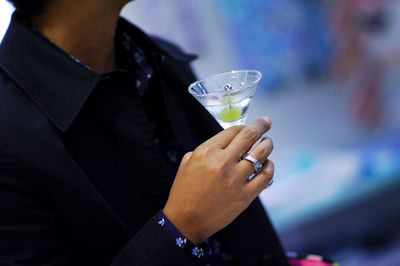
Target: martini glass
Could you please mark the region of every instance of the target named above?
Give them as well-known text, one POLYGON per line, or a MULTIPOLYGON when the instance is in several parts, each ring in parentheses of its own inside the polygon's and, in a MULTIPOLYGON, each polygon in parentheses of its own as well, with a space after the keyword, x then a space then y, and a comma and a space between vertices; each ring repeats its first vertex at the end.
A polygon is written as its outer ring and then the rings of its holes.
POLYGON ((238 70, 214 75, 193 83, 189 87, 189 91, 209 112, 218 122, 225 129, 235 125, 244 125, 247 116, 250 103, 256 91, 258 84, 261 79, 262 75, 259 71, 249 70, 238 70))

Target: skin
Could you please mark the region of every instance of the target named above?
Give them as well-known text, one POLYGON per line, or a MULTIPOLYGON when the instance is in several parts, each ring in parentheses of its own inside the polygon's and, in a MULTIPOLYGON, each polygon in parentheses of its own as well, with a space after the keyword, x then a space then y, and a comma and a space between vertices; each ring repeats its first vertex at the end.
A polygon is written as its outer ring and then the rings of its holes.
POLYGON ((249 126, 235 126, 223 131, 200 145, 194 152, 188 153, 184 156, 172 187, 168 201, 163 211, 175 226, 188 238, 195 244, 199 244, 228 225, 241 213, 247 208, 250 204, 268 185, 274 175, 274 164, 267 159, 273 149, 272 139, 266 137, 249 153, 264 165, 263 169, 248 182, 249 177, 254 171, 253 165, 247 160, 239 161, 242 155, 247 152, 264 133, 270 129, 270 118, 261 118, 249 126))
MULTIPOLYGON (((212 235, 228 225, 249 206, 252 201, 267 187, 274 174, 274 165, 268 158, 273 149, 272 139, 265 138, 249 153, 264 165, 263 169, 249 182, 248 177, 254 172, 253 165, 248 161, 239 159, 271 128, 271 120, 267 117, 259 119, 249 126, 235 126, 221 132, 203 143, 192 152, 186 154, 182 160, 167 202, 163 210, 165 214, 184 235, 195 244, 199 244, 212 235)), ((115 58, 114 36, 119 14, 124 5, 131 1, 113 0, 53 0, 44 13, 32 19, 32 22, 40 32, 58 46, 96 71, 101 72, 113 71, 116 67, 115 58)))
POLYGON ((52 0, 44 13, 32 19, 32 22, 41 33, 61 48, 93 69, 98 72, 107 72, 116 69, 115 57, 114 36, 119 14, 124 5, 131 1, 122 0, 52 0))

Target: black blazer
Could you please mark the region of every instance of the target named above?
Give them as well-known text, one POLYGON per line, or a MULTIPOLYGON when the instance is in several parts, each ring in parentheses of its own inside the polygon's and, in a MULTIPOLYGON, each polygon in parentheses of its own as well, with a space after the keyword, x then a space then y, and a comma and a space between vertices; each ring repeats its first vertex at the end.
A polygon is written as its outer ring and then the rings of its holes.
MULTIPOLYGON (((90 74, 82 78, 81 90, 75 93, 74 86, 64 88, 68 73, 56 78, 61 81, 55 87, 47 82, 49 75, 54 75, 53 68, 71 64, 72 59, 14 16, 0 49, 0 265, 193 265, 192 261, 180 250, 151 217, 154 212, 148 213, 153 207, 151 202, 144 200, 128 209, 118 205, 118 199, 142 200, 124 189, 132 180, 119 180, 120 191, 105 197, 99 189, 103 182, 95 176, 89 176, 80 166, 66 148, 63 138, 77 118, 89 91, 85 91, 99 78, 90 74), (36 69, 39 62, 47 66, 47 70, 40 74, 36 69), (46 51, 41 50, 44 44, 46 51)), ((187 152, 192 150, 202 142, 222 129, 201 105, 187 93, 187 85, 196 79, 187 63, 193 58, 167 42, 156 39, 150 39, 132 25, 122 22, 148 41, 160 52, 157 67, 168 115, 175 133, 187 152), (197 119, 192 119, 194 113, 197 119)), ((256 199, 251 206, 230 225, 215 236, 232 252, 236 265, 288 265, 281 246, 260 202, 256 199)), ((132 159, 131 166, 149 171, 138 172, 134 179, 138 190, 145 190, 148 183, 143 179, 156 181, 159 169, 147 160, 137 161, 132 159)), ((145 151, 139 149, 138 153, 145 157, 145 151)))

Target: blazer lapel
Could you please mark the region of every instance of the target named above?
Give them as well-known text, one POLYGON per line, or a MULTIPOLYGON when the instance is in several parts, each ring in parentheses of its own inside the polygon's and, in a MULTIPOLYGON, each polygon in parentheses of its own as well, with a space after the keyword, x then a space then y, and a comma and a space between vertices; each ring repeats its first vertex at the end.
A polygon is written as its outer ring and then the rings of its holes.
POLYGON ((221 127, 204 107, 193 97, 189 93, 187 89, 191 82, 192 82, 196 79, 191 72, 190 68, 184 64, 175 62, 166 59, 157 69, 159 73, 161 82, 161 87, 168 117, 175 134, 186 152, 194 150, 197 146, 222 130, 221 127), (169 77, 175 77, 172 79, 169 77))

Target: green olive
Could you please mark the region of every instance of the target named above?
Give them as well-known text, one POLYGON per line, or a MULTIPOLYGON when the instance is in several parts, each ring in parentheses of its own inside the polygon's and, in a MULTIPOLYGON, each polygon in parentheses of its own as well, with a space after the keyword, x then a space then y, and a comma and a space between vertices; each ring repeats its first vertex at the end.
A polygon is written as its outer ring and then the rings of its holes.
POLYGON ((242 114, 242 109, 238 107, 225 107, 219 114, 219 116, 221 120, 228 122, 234 121, 239 119, 242 114))

